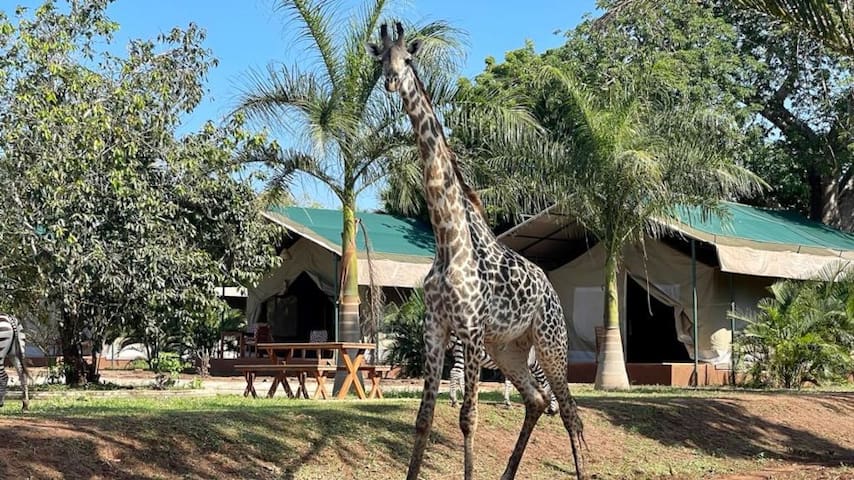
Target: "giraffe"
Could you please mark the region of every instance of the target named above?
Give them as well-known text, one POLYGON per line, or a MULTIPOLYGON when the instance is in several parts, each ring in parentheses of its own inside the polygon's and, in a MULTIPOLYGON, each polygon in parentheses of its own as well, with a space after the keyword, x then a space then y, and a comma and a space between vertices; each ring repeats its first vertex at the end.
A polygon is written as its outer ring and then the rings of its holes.
POLYGON ((412 124, 423 167, 423 186, 436 245, 434 262, 423 283, 426 309, 425 328, 425 379, 421 402, 415 423, 415 439, 407 476, 407 480, 414 480, 418 477, 433 419, 445 351, 451 332, 463 343, 465 356, 465 393, 459 416, 459 424, 464 440, 464 479, 471 480, 474 468, 474 440, 477 424, 477 399, 481 349, 485 349, 522 395, 525 406, 525 419, 502 478, 513 480, 533 429, 547 407, 546 393, 529 371, 527 360, 532 345, 557 399, 561 418, 570 439, 577 478, 583 478, 582 425, 567 383, 567 336, 565 322, 558 296, 543 271, 496 240, 484 217, 479 197, 464 180, 455 156, 445 140, 442 126, 433 109, 431 100, 413 66, 413 59, 422 45, 418 38, 406 45, 402 24, 396 24, 396 39, 390 38, 386 23, 380 27, 381 44, 368 43, 368 51, 381 63, 387 92, 398 92, 412 124))

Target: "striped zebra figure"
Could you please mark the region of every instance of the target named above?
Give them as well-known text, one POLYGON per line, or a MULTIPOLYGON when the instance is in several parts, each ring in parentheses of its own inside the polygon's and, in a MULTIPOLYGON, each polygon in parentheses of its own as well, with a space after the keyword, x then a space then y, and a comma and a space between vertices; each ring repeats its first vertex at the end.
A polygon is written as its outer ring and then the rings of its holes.
MULTIPOLYGON (((451 401, 451 406, 456 406, 457 402, 457 392, 464 392, 463 380, 464 370, 464 350, 462 342, 454 336, 452 336, 453 349, 452 352, 454 362, 450 371, 449 394, 451 401)), ((528 359, 531 372, 550 398, 549 404, 545 413, 552 415, 558 413, 558 404, 544 373, 541 368, 532 349, 528 359)), ((485 351, 481 350, 481 368, 496 370, 500 370, 492 359, 485 351)), ((505 379, 504 384, 504 406, 510 406, 510 393, 512 384, 509 380, 505 379)))
POLYGON ((19 377, 22 390, 22 410, 26 411, 29 405, 28 386, 27 380, 28 376, 24 360, 24 344, 19 322, 15 317, 8 315, 0 314, 0 408, 4 405, 6 393, 9 377, 5 370, 5 359, 7 355, 12 354, 12 360, 19 377))

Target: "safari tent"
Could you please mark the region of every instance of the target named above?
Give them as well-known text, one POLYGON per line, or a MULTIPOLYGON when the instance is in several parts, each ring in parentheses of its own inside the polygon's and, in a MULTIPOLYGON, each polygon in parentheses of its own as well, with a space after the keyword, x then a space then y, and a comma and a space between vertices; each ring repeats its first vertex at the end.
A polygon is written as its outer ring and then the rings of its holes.
MULTIPOLYGON (((699 361, 729 368, 732 325, 726 313, 732 309, 752 311, 760 299, 768 295, 767 287, 780 278, 799 279, 815 278, 824 271, 850 267, 854 261, 854 236, 808 220, 794 214, 757 208, 735 203, 724 203, 725 216, 705 218, 698 210, 682 208, 676 221, 658 222, 665 234, 625 249, 618 279, 621 324, 627 364, 693 362, 694 352, 693 320, 696 312, 699 361)), ((603 322, 603 280, 604 252, 571 215, 550 209, 523 222, 500 236, 502 242, 544 267, 560 296, 570 334, 570 360, 574 363, 596 362, 596 332, 603 322)))
MULTIPOLYGON (((278 268, 270 272, 254 287, 248 289, 246 304, 247 319, 251 329, 254 324, 265 323, 270 326, 273 339, 280 341, 309 341, 313 331, 331 341, 336 339, 337 275, 341 253, 342 215, 340 211, 297 207, 273 207, 263 214, 265 218, 284 227, 287 232, 280 255, 283 261, 278 268)), ((409 290, 420 285, 430 266, 434 255, 433 235, 430 226, 416 220, 384 214, 358 212, 357 216, 360 226, 357 233, 357 249, 359 282, 364 306, 368 288, 372 283, 382 288, 386 297, 391 301, 404 297, 409 290)))

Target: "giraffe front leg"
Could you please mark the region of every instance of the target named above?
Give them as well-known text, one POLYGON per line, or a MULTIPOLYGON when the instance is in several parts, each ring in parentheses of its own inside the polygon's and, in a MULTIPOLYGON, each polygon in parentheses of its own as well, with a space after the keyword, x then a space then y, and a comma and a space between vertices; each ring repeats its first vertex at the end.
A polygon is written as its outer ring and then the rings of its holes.
POLYGON ((480 354, 482 347, 478 344, 470 342, 465 345, 465 366, 464 370, 465 388, 462 406, 460 412, 460 428, 464 437, 464 479, 469 480, 473 479, 474 451, 474 439, 477 426, 478 414, 477 410, 478 394, 478 382, 480 371, 480 354))
POLYGON ((415 439, 407 475, 407 480, 416 480, 420 470, 424 453, 432 424, 444 359, 445 347, 448 335, 447 331, 435 324, 428 311, 425 320, 425 377, 421 403, 415 424, 415 439))

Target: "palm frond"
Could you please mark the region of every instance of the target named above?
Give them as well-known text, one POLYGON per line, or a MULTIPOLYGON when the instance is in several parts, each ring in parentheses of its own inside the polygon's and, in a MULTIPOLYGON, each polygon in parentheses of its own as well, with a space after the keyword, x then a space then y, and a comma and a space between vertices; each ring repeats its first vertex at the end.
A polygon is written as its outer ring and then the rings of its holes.
POLYGON ((384 209, 389 212, 412 216, 419 216, 426 212, 426 204, 422 191, 422 171, 420 157, 415 149, 400 151, 401 155, 390 158, 387 165, 388 179, 386 186, 381 193, 384 209))
POLYGON ((406 41, 410 42, 416 39, 421 40, 421 46, 416 61, 418 70, 422 75, 429 74, 442 74, 450 78, 454 77, 465 61, 466 55, 464 41, 465 35, 463 31, 444 21, 435 21, 422 25, 405 24, 406 41))
POLYGON ((266 180, 265 186, 262 193, 259 197, 262 206, 266 207, 274 205, 285 205, 291 203, 293 199, 291 188, 293 181, 295 172, 282 166, 273 170, 266 180))
POLYGON ((279 64, 269 64, 264 72, 252 71, 248 74, 247 85, 238 96, 238 104, 234 111, 243 113, 249 119, 277 127, 288 133, 294 132, 303 124, 320 123, 329 107, 330 92, 322 80, 312 72, 305 72, 279 64))
POLYGON ((852 16, 852 5, 850 0, 734 0, 736 4, 774 17, 810 34, 827 46, 845 55, 854 55, 854 16, 852 16))
POLYGON ((289 14, 292 20, 299 25, 302 39, 313 43, 320 58, 325 68, 325 72, 331 84, 336 86, 339 82, 341 73, 338 62, 340 57, 338 48, 335 43, 335 29, 336 19, 333 14, 340 6, 341 0, 278 0, 276 8, 289 14))

